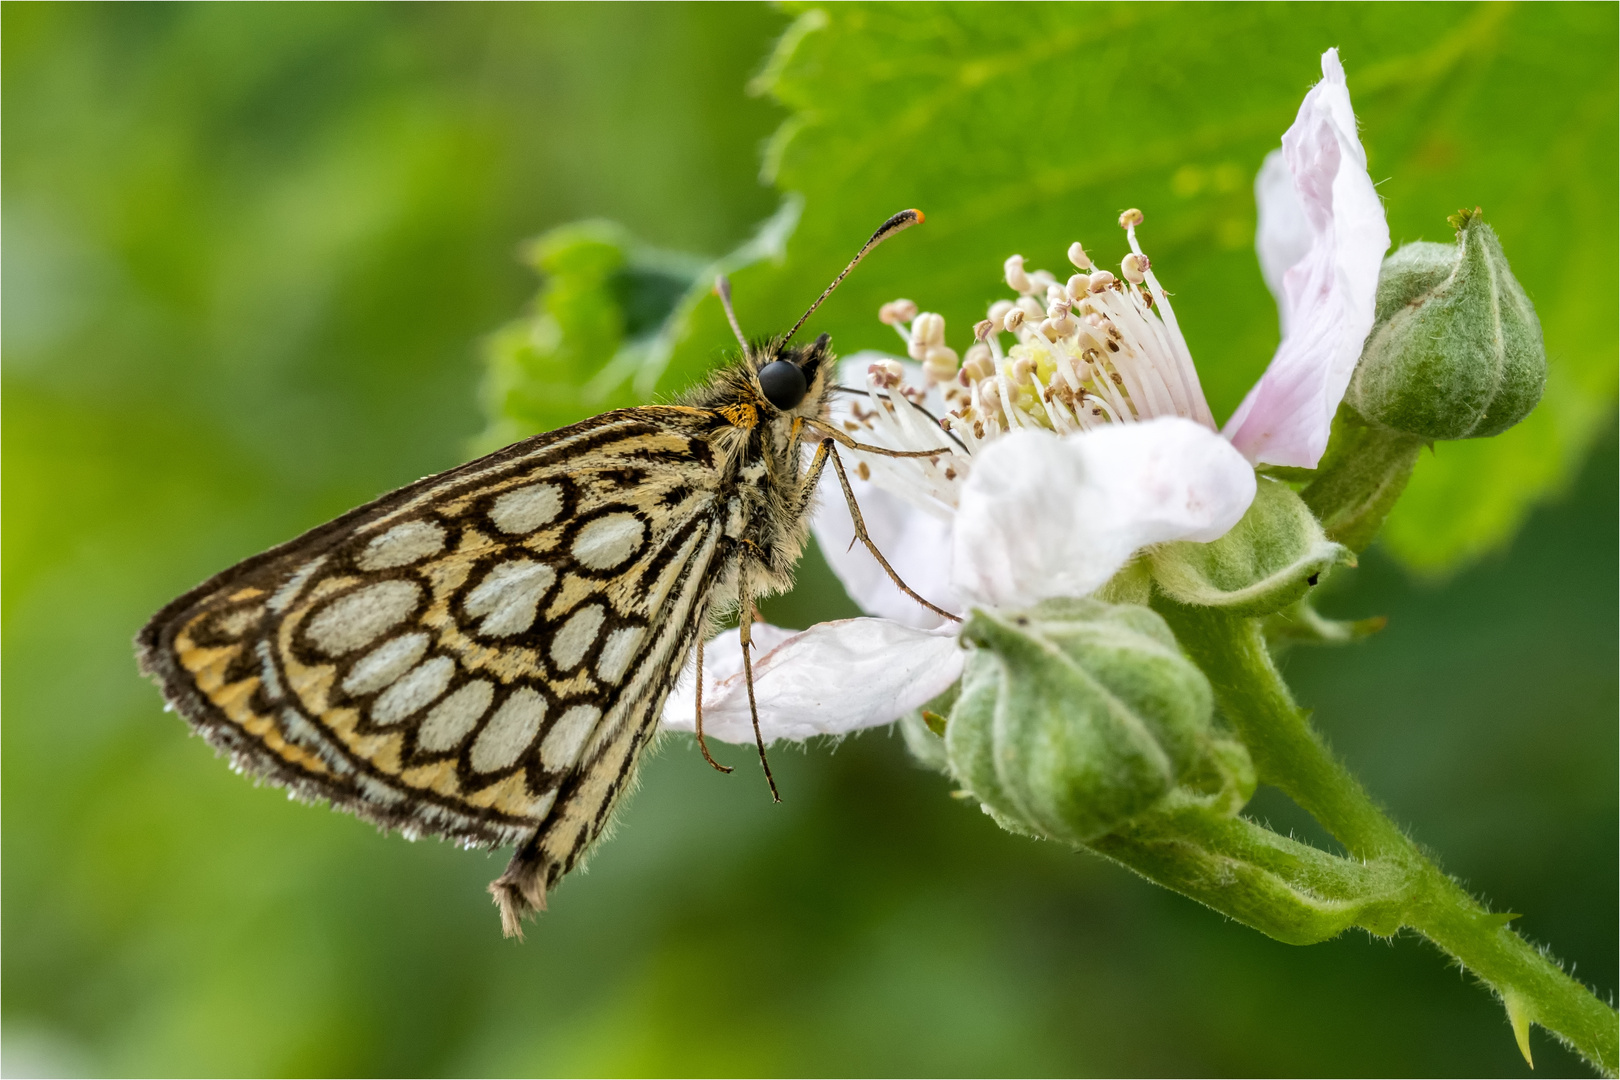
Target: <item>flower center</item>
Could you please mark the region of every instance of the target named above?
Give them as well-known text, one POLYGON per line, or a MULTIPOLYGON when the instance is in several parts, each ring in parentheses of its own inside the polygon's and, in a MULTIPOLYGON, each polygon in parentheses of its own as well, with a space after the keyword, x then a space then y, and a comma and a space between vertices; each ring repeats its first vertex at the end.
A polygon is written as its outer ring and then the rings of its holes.
POLYGON ((881 360, 867 369, 870 409, 855 401, 841 418, 847 431, 867 433, 890 448, 919 449, 951 442, 951 452, 934 461, 905 462, 861 454, 863 476, 876 472, 879 484, 907 495, 924 494, 954 506, 955 488, 973 452, 1005 432, 1037 428, 1068 435, 1111 423, 1130 423, 1162 416, 1180 416, 1215 428, 1188 349, 1168 300, 1136 238, 1141 212, 1130 209, 1119 217, 1130 246, 1117 274, 1095 266, 1078 241, 1067 249, 1075 273, 1062 282, 1046 270, 1026 270, 1023 256, 1013 255, 1003 265, 1005 282, 1018 298, 997 300, 974 328, 975 341, 961 358, 945 342, 945 319, 904 299, 883 305, 878 318, 898 331, 911 358, 921 364, 924 386, 907 385, 901 363, 881 360), (925 411, 932 400, 941 415, 925 411))

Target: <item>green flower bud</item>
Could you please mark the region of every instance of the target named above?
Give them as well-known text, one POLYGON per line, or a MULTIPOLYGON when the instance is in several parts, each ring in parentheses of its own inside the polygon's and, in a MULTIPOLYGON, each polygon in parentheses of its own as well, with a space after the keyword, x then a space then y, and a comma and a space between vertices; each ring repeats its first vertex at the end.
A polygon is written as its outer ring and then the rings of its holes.
POLYGON ((1183 656, 1163 619, 1147 608, 1088 600, 1052 600, 1026 612, 972 612, 961 633, 973 649, 944 737, 951 774, 1008 830, 1079 844, 1101 836, 1156 805, 1203 762, 1210 739, 1211 689, 1203 674, 1183 656))
POLYGON ((1541 329, 1532 304, 1513 275, 1497 237, 1475 209, 1452 218, 1459 231, 1455 245, 1419 242, 1405 245, 1384 261, 1377 289, 1376 320, 1344 400, 1362 416, 1379 426, 1432 441, 1482 437, 1498 434, 1525 417, 1540 400, 1547 372, 1541 329))

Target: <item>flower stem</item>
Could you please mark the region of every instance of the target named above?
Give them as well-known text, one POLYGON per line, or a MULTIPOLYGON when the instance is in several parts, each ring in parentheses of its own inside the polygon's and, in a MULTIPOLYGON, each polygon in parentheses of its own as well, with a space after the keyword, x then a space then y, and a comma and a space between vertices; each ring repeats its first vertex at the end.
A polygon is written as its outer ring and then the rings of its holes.
POLYGON ((1521 1050, 1529 1060, 1528 1025, 1536 1022, 1554 1032, 1607 1076, 1620 1067, 1620 1017, 1580 983, 1566 975, 1556 962, 1507 927, 1510 916, 1491 913, 1429 860, 1374 801, 1317 734, 1269 657, 1259 621, 1165 603, 1156 604, 1186 651, 1209 676, 1222 711, 1250 751, 1261 780, 1282 790, 1323 825, 1358 860, 1394 863, 1403 870, 1407 885, 1399 921, 1422 934, 1485 982, 1503 1000, 1521 1050))

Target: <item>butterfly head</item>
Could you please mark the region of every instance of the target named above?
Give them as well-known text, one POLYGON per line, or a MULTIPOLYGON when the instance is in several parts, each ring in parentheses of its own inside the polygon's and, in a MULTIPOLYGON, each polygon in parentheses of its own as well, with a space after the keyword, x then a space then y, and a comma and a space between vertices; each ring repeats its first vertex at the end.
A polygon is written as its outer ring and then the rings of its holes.
POLYGON ((832 361, 829 335, 823 334, 807 345, 794 347, 774 343, 759 352, 755 374, 759 392, 766 403, 782 414, 819 416, 827 390, 832 361))

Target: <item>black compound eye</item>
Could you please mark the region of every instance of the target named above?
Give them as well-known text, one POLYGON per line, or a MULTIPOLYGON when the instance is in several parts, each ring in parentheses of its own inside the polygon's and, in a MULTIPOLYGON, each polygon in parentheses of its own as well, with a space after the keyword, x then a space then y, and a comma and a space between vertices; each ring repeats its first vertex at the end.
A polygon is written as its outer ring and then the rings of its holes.
POLYGON ((808 388, 806 378, 798 365, 786 360, 778 360, 764 366, 758 373, 758 378, 765 397, 776 408, 786 411, 794 408, 804 399, 808 388))

